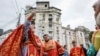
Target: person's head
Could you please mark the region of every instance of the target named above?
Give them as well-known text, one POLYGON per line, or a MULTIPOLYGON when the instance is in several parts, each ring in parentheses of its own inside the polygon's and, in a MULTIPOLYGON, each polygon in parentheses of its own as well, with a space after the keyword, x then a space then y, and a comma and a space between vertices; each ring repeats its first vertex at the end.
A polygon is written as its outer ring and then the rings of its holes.
POLYGON ((92 30, 89 34, 89 40, 91 43, 92 34, 93 36, 93 32, 92 30))
POLYGON ((48 34, 44 34, 43 37, 45 41, 48 41, 49 39, 49 35, 48 34))
POLYGON ((67 45, 64 45, 64 48, 67 49, 67 45))
POLYGON ((56 41, 59 42, 59 40, 56 41))
POLYGON ((74 47, 78 46, 77 45, 76 41, 72 41, 73 48, 74 47))
POLYGON ((96 1, 93 6, 94 11, 96 11, 96 1))
POLYGON ((83 44, 81 44, 79 45, 83 48, 84 47, 83 44))

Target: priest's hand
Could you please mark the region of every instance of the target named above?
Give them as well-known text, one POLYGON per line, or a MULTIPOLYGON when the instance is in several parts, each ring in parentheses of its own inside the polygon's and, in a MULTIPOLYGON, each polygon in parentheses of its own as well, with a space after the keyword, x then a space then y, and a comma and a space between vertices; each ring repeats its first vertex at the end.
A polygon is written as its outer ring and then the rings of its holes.
POLYGON ((28 16, 27 20, 31 21, 32 19, 35 15, 35 11, 32 11, 31 15, 28 16))

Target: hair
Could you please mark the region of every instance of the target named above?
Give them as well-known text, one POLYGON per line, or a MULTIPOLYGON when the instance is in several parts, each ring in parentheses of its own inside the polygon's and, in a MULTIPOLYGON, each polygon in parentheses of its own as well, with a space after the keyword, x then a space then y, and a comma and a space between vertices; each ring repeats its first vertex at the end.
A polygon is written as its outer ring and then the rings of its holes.
POLYGON ((48 36, 48 34, 44 34, 43 37, 46 36, 48 36))
POLYGON ((31 24, 34 24, 35 26, 35 19, 31 21, 31 24))
POLYGON ((83 44, 80 44, 81 47, 83 47, 83 44))
POLYGON ((92 30, 89 34, 89 39, 91 43, 92 34, 93 36, 93 32, 92 30))
POLYGON ((66 45, 65 44, 63 48, 66 48, 68 46, 66 45))
POLYGON ((76 43, 75 39, 74 41, 73 39, 72 43, 76 43))

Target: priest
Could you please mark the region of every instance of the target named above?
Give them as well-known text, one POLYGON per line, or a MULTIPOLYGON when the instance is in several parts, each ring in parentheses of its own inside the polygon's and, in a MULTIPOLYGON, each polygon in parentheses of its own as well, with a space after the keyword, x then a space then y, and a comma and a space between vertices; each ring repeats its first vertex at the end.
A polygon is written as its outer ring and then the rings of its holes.
POLYGON ((56 41, 50 39, 48 34, 46 34, 43 36, 44 42, 43 41, 44 51, 44 56, 62 56, 64 53, 64 48, 56 41))
POLYGON ((30 14, 26 21, 23 25, 18 26, 8 37, 2 44, 0 47, 0 56, 42 56, 42 52, 43 54, 42 49, 42 45, 41 41, 38 36, 35 35, 33 29, 34 31, 34 27, 35 23, 33 19, 33 22, 32 19, 35 15, 35 12, 34 12, 30 13, 30 14))
POLYGON ((73 47, 70 51, 70 56, 85 56, 83 49, 80 47, 78 47, 76 41, 72 41, 73 47))

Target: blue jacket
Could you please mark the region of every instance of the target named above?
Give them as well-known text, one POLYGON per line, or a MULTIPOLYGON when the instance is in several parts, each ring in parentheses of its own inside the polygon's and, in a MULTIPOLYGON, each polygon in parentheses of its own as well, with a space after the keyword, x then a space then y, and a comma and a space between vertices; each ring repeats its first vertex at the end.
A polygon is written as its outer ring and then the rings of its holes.
POLYGON ((66 49, 63 56, 69 56, 68 51, 66 49))

